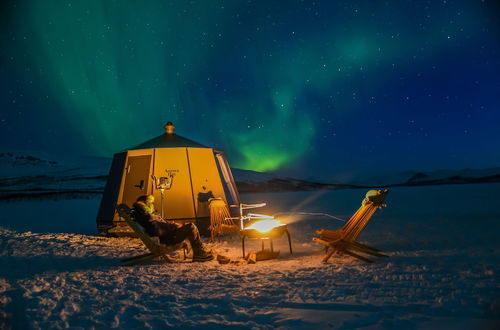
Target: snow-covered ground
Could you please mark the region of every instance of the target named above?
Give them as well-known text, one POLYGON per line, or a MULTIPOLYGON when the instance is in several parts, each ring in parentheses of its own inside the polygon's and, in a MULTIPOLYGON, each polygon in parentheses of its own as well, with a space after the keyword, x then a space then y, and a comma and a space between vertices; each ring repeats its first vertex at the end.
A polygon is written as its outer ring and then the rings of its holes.
MULTIPOLYGON (((407 187, 392 189, 387 200, 389 206, 376 213, 360 240, 385 251, 391 256, 371 265, 346 257, 333 257, 327 265, 322 263, 323 249, 311 240, 316 229, 341 227, 341 221, 311 216, 283 216, 282 220, 289 223, 295 255, 289 256, 285 237, 274 241, 282 253, 278 259, 250 264, 220 265, 216 262, 167 264, 161 261, 130 267, 120 267, 120 258, 144 253, 145 249, 137 239, 99 237, 95 228, 95 217, 100 199, 42 200, 3 201, 0 206, 0 328, 144 328, 183 327, 328 328, 469 329, 496 328, 500 327, 500 211, 498 207, 500 184, 407 187)), ((357 209, 364 195, 365 190, 338 190, 333 191, 299 192, 242 195, 245 202, 267 201, 269 206, 261 213, 296 212, 323 212, 347 218, 357 209)), ((209 245, 217 252, 238 260, 241 254, 240 241, 234 238, 209 245)), ((255 252, 261 246, 253 240, 246 246, 255 252)))

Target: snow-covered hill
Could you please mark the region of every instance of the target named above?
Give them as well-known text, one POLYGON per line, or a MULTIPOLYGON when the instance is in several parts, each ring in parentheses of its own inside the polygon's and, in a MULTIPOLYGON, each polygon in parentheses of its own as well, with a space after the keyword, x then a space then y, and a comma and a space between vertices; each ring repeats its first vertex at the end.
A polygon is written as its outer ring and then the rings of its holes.
POLYGON ((91 157, 67 155, 49 155, 43 152, 32 151, 26 152, 17 151, 15 152, 0 152, 0 178, 26 177, 31 176, 49 175, 66 176, 72 175, 75 176, 92 176, 107 175, 111 164, 111 159, 107 158, 91 157))
MULTIPOLYGON (((57 156, 45 154, 41 152, 0 152, 0 199, 31 198, 47 197, 52 198, 78 198, 83 196, 98 195, 102 193, 106 182, 111 162, 110 158, 57 156)), ((402 186, 457 184, 500 182, 500 167, 482 170, 466 169, 458 171, 446 170, 433 171, 429 173, 409 171, 371 178, 358 180, 351 184, 316 182, 272 174, 240 169, 231 169, 240 193, 328 190, 351 188, 385 187, 402 186)))
POLYGON ((60 198, 72 198, 84 194, 101 194, 105 184, 111 159, 88 157, 78 157, 73 158, 48 156, 42 153, 24 152, 1 152, 0 157, 0 199, 43 197, 60 198))
MULTIPOLYGON (((74 198, 88 195, 101 194, 104 188, 111 163, 111 158, 79 157, 72 158, 50 156, 42 153, 12 152, 2 152, 0 156, 0 199, 27 198, 39 198, 43 197, 58 198, 74 198)), ((277 176, 272 174, 240 169, 232 169, 239 192, 291 191, 345 188, 352 185, 338 185, 319 183, 296 179, 277 176)))

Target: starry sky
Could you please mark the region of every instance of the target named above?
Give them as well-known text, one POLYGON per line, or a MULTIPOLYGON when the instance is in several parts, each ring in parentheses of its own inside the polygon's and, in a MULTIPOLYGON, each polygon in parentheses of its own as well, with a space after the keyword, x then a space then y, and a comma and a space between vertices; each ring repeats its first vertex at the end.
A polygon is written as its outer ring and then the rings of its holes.
POLYGON ((364 174, 409 170, 480 168, 500 166, 500 5, 495 1, 133 1, 2 1, 0 16, 0 150, 28 150, 110 157, 114 153, 163 133, 163 125, 168 121, 175 122, 177 133, 201 143, 225 150, 233 167, 327 180, 364 174))

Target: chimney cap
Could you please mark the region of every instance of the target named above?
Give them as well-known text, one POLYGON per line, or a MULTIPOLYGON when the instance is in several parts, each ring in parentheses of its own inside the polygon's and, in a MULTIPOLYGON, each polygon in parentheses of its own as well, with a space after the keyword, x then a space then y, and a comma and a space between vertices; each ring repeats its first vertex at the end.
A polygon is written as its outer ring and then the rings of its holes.
POLYGON ((164 128, 166 132, 166 134, 173 134, 175 129, 175 127, 171 121, 169 121, 164 127, 164 128))

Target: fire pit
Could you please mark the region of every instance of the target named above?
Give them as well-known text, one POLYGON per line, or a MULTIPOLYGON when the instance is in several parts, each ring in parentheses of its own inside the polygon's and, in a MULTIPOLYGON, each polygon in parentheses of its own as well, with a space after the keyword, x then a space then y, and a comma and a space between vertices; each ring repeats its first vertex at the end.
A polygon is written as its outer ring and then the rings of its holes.
POLYGON ((253 224, 241 230, 242 244, 243 256, 245 259, 245 240, 248 236, 249 239, 260 239, 262 244, 262 251, 264 251, 264 240, 269 240, 270 244, 270 250, 272 254, 274 252, 273 247, 273 239, 279 238, 286 233, 288 239, 290 254, 292 254, 291 238, 286 224, 284 224, 275 219, 267 219, 254 222, 253 224))

